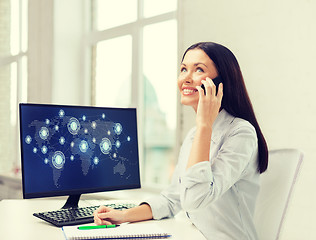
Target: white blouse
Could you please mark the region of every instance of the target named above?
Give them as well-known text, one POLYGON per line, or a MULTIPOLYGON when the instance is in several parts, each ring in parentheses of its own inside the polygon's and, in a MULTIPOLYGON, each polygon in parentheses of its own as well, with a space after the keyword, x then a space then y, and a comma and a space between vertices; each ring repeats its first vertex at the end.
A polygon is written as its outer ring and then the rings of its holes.
POLYGON ((253 221, 253 217, 256 200, 259 190, 258 154, 257 136, 254 127, 247 121, 239 118, 235 118, 224 110, 221 110, 214 123, 213 127, 210 151, 210 162, 203 161, 185 170, 191 149, 196 129, 195 127, 188 133, 181 148, 177 165, 173 177, 171 185, 159 195, 159 197, 152 198, 146 201, 151 207, 154 219, 160 219, 173 216, 183 209, 190 220, 201 232, 208 239, 213 239, 217 240, 226 239, 234 239, 238 240, 249 239, 258 239, 253 221))

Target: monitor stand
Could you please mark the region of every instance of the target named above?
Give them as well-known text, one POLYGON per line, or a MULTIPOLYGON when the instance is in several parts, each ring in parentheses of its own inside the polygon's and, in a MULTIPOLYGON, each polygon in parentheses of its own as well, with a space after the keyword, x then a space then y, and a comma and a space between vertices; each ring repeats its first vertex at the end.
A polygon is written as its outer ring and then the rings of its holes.
POLYGON ((78 204, 81 194, 76 194, 78 195, 69 195, 69 196, 66 202, 62 208, 62 209, 73 208, 78 208, 78 204))

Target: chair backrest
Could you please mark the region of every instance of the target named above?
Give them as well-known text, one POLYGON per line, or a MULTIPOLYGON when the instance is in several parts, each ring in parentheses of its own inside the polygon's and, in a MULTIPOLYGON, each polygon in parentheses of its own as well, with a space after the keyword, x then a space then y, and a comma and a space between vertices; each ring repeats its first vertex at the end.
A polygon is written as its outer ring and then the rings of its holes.
POLYGON ((303 160, 303 154, 299 150, 293 149, 281 149, 269 151, 269 163, 267 171, 261 174, 261 186, 257 201, 254 217, 256 227, 259 239, 262 240, 278 240, 282 226, 294 185, 303 160))

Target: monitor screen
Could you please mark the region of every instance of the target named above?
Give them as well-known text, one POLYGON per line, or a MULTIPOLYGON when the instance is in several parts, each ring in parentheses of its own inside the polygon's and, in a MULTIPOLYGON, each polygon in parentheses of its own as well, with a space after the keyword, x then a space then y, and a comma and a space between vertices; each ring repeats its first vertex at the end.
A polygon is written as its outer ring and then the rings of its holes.
POLYGON ((136 108, 106 108, 86 106, 73 106, 38 104, 20 104, 20 130, 23 189, 23 198, 46 197, 68 195, 79 195, 83 193, 89 193, 105 191, 139 188, 140 184, 136 108))

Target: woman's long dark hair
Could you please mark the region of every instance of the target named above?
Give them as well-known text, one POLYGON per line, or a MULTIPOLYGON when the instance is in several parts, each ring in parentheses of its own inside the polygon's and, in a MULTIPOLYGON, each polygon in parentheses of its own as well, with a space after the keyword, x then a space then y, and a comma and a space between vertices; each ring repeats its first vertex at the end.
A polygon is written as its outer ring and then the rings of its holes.
POLYGON ((224 93, 221 108, 225 109, 229 113, 234 116, 244 119, 251 123, 255 128, 258 140, 258 147, 259 157, 258 170, 261 174, 268 168, 268 149, 267 144, 257 121, 244 81, 239 65, 235 56, 229 49, 219 44, 211 42, 201 42, 193 45, 187 49, 183 56, 182 60, 188 51, 194 49, 200 49, 204 51, 216 65, 216 68, 223 81, 223 91, 224 93))

